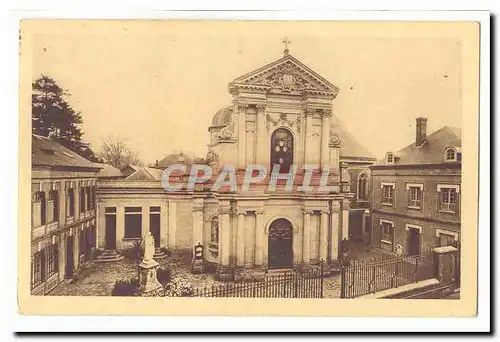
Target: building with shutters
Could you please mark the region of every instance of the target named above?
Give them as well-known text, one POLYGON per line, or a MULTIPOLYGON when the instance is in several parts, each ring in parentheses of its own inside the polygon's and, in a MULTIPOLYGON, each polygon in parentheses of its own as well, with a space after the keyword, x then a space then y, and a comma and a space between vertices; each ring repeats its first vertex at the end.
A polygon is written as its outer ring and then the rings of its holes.
POLYGON ((73 277, 88 262, 93 259, 96 248, 96 203, 95 194, 96 184, 103 166, 89 161, 81 156, 50 139, 33 134, 32 138, 31 219, 31 288, 32 294, 47 294, 64 281, 73 277))
POLYGON ((424 250, 437 246, 457 245, 460 241, 461 213, 460 203, 461 195, 461 133, 459 129, 446 126, 427 136, 427 118, 416 118, 416 141, 398 151, 388 151, 384 159, 370 167, 372 195, 371 204, 371 223, 372 227, 371 244, 382 249, 393 252, 401 248, 404 254, 411 255, 419 254, 424 250))

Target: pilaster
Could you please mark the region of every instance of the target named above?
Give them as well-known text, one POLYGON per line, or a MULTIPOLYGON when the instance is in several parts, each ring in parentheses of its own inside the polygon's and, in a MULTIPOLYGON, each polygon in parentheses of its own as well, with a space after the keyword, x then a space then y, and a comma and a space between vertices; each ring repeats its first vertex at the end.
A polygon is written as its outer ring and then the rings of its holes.
POLYGON ((238 109, 238 145, 238 169, 245 169, 246 165, 246 132, 245 128, 246 124, 246 112, 249 105, 242 103, 238 103, 237 107, 238 109))
POLYGON ((311 221, 310 223, 312 211, 309 209, 303 209, 303 223, 304 221, 303 227, 304 225, 303 234, 303 247, 302 260, 303 264, 309 264, 310 262, 310 245, 311 241, 310 237, 311 229, 311 221))
POLYGON ((327 257, 328 245, 328 212, 327 210, 323 210, 321 211, 320 232, 319 257, 320 261, 326 261, 327 257))
POLYGON ((118 249, 122 249, 123 245, 123 241, 125 234, 125 216, 124 207, 120 205, 121 206, 117 206, 116 213, 116 237, 117 239, 116 244, 116 248, 118 249))
POLYGON ((329 165, 329 161, 330 157, 329 152, 329 142, 330 122, 330 118, 332 114, 331 109, 324 109, 322 112, 322 122, 321 145, 321 168, 323 169, 324 167, 329 165))

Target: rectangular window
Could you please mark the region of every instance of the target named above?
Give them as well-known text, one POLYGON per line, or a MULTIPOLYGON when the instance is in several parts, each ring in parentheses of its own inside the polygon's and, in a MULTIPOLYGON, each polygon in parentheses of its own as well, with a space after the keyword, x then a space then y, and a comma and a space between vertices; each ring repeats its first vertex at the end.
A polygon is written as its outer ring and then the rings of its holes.
POLYGON ((442 211, 455 213, 457 209, 457 193, 455 188, 441 188, 440 203, 440 210, 442 211))
POLYGON ((75 206, 74 189, 72 188, 68 188, 67 191, 67 216, 69 217, 73 217, 75 213, 75 206))
POLYGON ((108 214, 115 214, 116 212, 116 207, 105 207, 105 213, 108 214))
POLYGON ((80 190, 80 213, 84 213, 86 210, 85 193, 85 187, 81 187, 80 190))
POLYGON ((86 186, 87 198, 87 210, 93 209, 92 208, 93 197, 92 194, 92 190, 90 186, 88 186, 87 188, 86 186))
POLYGON ((421 207, 422 195, 422 191, 420 187, 414 187, 410 186, 408 191, 409 193, 408 207, 415 208, 419 208, 421 207))
POLYGON ((80 229, 79 232, 79 255, 85 254, 85 231, 80 229))
POLYGON ((58 251, 57 244, 52 244, 54 245, 50 245, 47 249, 47 278, 51 277, 53 275, 58 272, 58 251))
POLYGON ((59 204, 58 191, 54 190, 50 192, 52 194, 50 195, 53 201, 53 221, 59 221, 59 204))
POLYGON ((141 238, 142 234, 142 218, 141 207, 125 207, 125 238, 141 238))
POLYGON ((381 225, 381 240, 383 240, 383 242, 390 243, 392 244, 393 238, 393 230, 394 232, 393 225, 390 223, 386 222, 382 222, 381 225))
POLYGON ((31 272, 31 288, 34 288, 41 284, 45 279, 44 268, 45 268, 44 261, 44 255, 43 251, 39 251, 34 254, 32 259, 31 272))
POLYGON ((46 208, 47 203, 46 199, 45 192, 40 192, 40 203, 41 203, 40 207, 40 211, 41 225, 45 225, 47 223, 46 220, 46 213, 47 215, 46 208))
POLYGON ((393 205, 394 199, 394 185, 383 185, 382 188, 382 204, 384 204, 393 205))
POLYGON ((161 211, 161 210, 160 206, 151 206, 150 208, 150 212, 153 213, 153 212, 160 213, 161 211))
POLYGON ((92 187, 91 194, 92 192, 92 197, 91 208, 94 209, 95 209, 96 203, 96 192, 95 187, 92 187))

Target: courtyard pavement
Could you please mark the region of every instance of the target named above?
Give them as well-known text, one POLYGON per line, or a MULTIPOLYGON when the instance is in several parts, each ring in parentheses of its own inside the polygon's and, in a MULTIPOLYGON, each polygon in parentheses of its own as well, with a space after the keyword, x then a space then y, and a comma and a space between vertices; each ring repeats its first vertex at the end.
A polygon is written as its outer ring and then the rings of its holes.
MULTIPOLYGON (((110 296, 111 292, 116 280, 127 280, 137 277, 137 267, 136 262, 128 259, 125 259, 117 262, 105 263, 92 263, 75 279, 70 283, 63 284, 53 291, 50 295, 61 296, 110 296)), ((172 272, 172 277, 180 277, 191 282, 195 288, 219 284, 212 274, 192 274, 190 271, 191 260, 189 256, 174 253, 170 256, 159 261, 161 267, 168 266, 172 272)), ((386 254, 378 250, 368 247, 362 243, 352 243, 349 247, 349 255, 354 259, 361 261, 368 260, 379 257, 386 254)), ((324 289, 323 293, 325 298, 340 298, 340 274, 335 274, 324 279, 324 289)))

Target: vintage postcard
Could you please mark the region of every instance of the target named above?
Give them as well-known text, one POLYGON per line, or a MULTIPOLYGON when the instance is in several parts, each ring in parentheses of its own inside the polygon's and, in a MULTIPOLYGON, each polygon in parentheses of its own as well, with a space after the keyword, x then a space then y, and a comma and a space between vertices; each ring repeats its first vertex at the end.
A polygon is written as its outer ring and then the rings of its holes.
POLYGON ((477 239, 479 80, 479 22, 466 22, 131 20, 23 20, 20 29, 19 311, 25 314, 56 315, 213 315, 362 316, 474 316, 477 310, 477 239))

